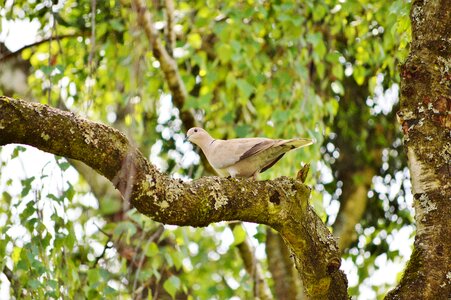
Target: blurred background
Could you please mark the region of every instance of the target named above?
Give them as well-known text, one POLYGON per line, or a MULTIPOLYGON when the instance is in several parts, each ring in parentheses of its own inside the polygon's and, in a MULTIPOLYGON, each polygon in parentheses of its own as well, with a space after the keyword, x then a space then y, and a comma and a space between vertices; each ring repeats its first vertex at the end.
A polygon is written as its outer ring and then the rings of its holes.
MULTIPOLYGON (((52 0, 3 0, 0 10, 0 94, 47 104, 120 129, 162 172, 186 181, 213 174, 199 150, 183 140, 187 129, 196 124, 205 128, 216 138, 252 137, 257 136, 273 138, 309 137, 317 140, 314 145, 288 154, 275 166, 261 175, 261 181, 283 176, 293 177, 303 164, 311 163, 311 170, 306 183, 313 187, 310 203, 337 238, 342 254, 342 268, 348 276, 350 292, 357 299, 379 299, 395 285, 410 255, 414 232, 409 175, 402 146, 401 133, 394 116, 398 106, 398 65, 406 57, 410 38, 409 1, 350 0, 294 1, 198 1, 52 0), (137 6, 145 1, 155 30, 147 35, 137 6), (177 76, 168 75, 168 64, 177 76)), ((81 163, 50 155, 27 146, 10 145, 0 148, 0 253, 0 298, 143 299, 254 299, 254 278, 245 269, 240 244, 249 243, 249 251, 276 299, 302 299, 302 292, 286 248, 278 234, 262 225, 248 224, 231 228, 226 224, 213 224, 205 228, 163 226, 138 213, 122 200, 111 184, 81 163)))

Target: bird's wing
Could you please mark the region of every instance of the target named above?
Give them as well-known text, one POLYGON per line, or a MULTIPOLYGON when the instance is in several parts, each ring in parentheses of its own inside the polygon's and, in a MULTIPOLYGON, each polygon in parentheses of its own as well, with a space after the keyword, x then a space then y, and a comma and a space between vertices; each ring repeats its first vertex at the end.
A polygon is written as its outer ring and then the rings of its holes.
POLYGON ((270 156, 274 156, 273 158, 279 157, 277 160, 281 158, 279 151, 284 153, 288 151, 293 149, 307 146, 312 144, 314 142, 310 139, 302 138, 297 138, 286 140, 282 140, 262 139, 258 138, 255 140, 261 140, 253 146, 242 155, 239 160, 242 160, 252 156, 260 153, 271 148, 275 148, 273 149, 277 151, 269 151, 270 156))
POLYGON ((312 144, 314 142, 310 139, 302 138, 293 138, 295 139, 283 140, 269 140, 268 142, 264 141, 261 143, 257 144, 246 152, 241 156, 239 161, 247 160, 249 161, 248 166, 249 168, 249 163, 253 166, 255 166, 256 170, 260 169, 260 173, 264 172, 270 168, 282 158, 286 152, 298 148, 304 147, 312 144))
POLYGON ((254 155, 258 154, 258 153, 267 149, 277 144, 278 140, 265 139, 261 139, 261 141, 251 141, 254 142, 249 144, 253 144, 252 147, 251 147, 247 150, 239 157, 239 161, 243 160, 254 155))
POLYGON ((214 168, 221 169, 229 167, 244 159, 252 156, 275 145, 279 141, 263 138, 240 138, 242 139, 217 140, 208 147, 208 152, 207 157, 214 168))

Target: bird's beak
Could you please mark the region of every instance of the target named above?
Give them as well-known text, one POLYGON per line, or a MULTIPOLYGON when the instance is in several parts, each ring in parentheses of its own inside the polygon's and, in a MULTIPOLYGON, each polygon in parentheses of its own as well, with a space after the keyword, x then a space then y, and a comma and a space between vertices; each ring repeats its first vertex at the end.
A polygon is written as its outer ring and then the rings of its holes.
POLYGON ((184 140, 184 142, 185 142, 189 141, 189 137, 191 136, 187 135, 186 136, 184 140))

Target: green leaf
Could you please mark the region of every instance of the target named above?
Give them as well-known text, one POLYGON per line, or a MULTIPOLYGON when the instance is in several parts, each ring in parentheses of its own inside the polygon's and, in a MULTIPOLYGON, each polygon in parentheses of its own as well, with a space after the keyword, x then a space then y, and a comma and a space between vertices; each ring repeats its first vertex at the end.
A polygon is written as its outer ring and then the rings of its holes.
POLYGON ((32 177, 22 180, 21 179, 22 186, 21 197, 24 197, 29 194, 30 191, 32 187, 31 186, 31 185, 35 178, 33 175, 32 177))
POLYGON ((247 100, 254 90, 254 86, 247 82, 246 80, 242 79, 238 79, 236 83, 240 92, 241 95, 245 100, 246 98, 247 100))
POLYGON ((146 253, 146 256, 151 257, 153 257, 159 253, 160 251, 156 243, 152 242, 147 249, 145 253, 146 253))
POLYGON ((123 222, 121 222, 117 224, 116 228, 114 230, 114 235, 115 237, 119 237, 124 234, 127 239, 127 241, 129 241, 131 236, 135 234, 137 230, 136 226, 132 223, 127 221, 123 222))
POLYGON ((172 298, 175 298, 175 296, 177 292, 180 288, 181 284, 181 282, 179 278, 175 276, 172 276, 166 280, 163 285, 164 289, 170 294, 172 298))
POLYGON ((25 221, 28 220, 29 217, 34 214, 36 210, 35 205, 36 204, 32 201, 29 201, 27 204, 26 208, 24 210, 20 215, 21 220, 25 221))
POLYGON ((233 230, 234 241, 232 245, 234 245, 235 246, 240 244, 245 241, 246 237, 246 232, 243 227, 242 225, 238 225, 234 227, 233 230))
POLYGON ((232 56, 232 49, 230 45, 226 44, 222 44, 221 47, 218 47, 218 56, 222 64, 227 64, 230 60, 232 56))
POLYGON ((21 152, 25 152, 26 150, 26 148, 21 146, 16 146, 14 149, 12 154, 11 155, 11 159, 13 159, 17 157, 18 157, 18 156, 21 152))
POLYGON ((178 251, 170 251, 169 253, 171 257, 175 267, 178 271, 182 266, 182 256, 180 252, 178 251))
POLYGON ((332 69, 332 73, 337 79, 342 80, 343 78, 343 66, 338 62, 337 62, 333 64, 332 69))
POLYGON ((12 259, 14 263, 17 263, 19 261, 21 252, 22 250, 22 248, 18 247, 14 247, 13 252, 11 256, 12 259))
POLYGON ((325 55, 327 51, 327 49, 325 43, 321 40, 319 40, 317 44, 314 46, 314 50, 320 58, 323 58, 325 55))
POLYGON ((88 277, 88 281, 90 285, 96 285, 98 284, 100 280, 100 276, 99 271, 98 269, 91 269, 87 271, 88 277))
POLYGON ((365 79, 365 69, 363 66, 357 65, 358 66, 354 66, 353 76, 358 85, 362 85, 364 83, 365 79))
POLYGON ((3 203, 4 203, 8 205, 10 205, 11 204, 12 196, 6 191, 5 190, 2 194, 3 203))
POLYGON ((200 35, 201 34, 196 33, 192 33, 188 35, 187 40, 190 45, 195 49, 199 49, 201 47, 202 43, 202 39, 200 35))
POLYGON ((64 198, 58 197, 56 195, 49 193, 48 195, 47 193, 47 198, 51 199, 57 202, 61 202, 60 203, 64 200, 64 198))
POLYGON ((115 19, 113 19, 109 21, 109 23, 114 30, 120 32, 124 31, 125 29, 124 25, 122 24, 121 20, 115 19))
POLYGON ((67 183, 69 187, 65 190, 63 194, 63 198, 65 197, 70 201, 72 201, 75 194, 75 190, 72 184, 68 181, 65 182, 67 183))
POLYGON ((28 287, 29 285, 32 289, 36 289, 41 286, 41 284, 38 280, 34 279, 32 279, 28 281, 28 287))
POLYGON ((235 131, 238 137, 241 138, 248 136, 251 132, 252 131, 252 127, 248 125, 240 125, 235 128, 235 131))
POLYGON ((321 33, 320 33, 316 32, 318 33, 308 33, 307 36, 306 40, 314 46, 315 46, 322 40, 322 36, 321 33))
POLYGON ((110 215, 115 213, 119 211, 122 207, 122 203, 116 199, 113 199, 108 197, 103 199, 101 204, 100 205, 100 210, 102 215, 110 215))
POLYGON ((315 5, 314 9, 313 10, 313 19, 315 22, 319 21, 326 15, 328 11, 324 5, 315 5))
POLYGON ((64 171, 65 171, 71 166, 70 163, 66 162, 60 162, 62 163, 58 163, 59 167, 64 171))
POLYGON ((48 280, 47 283, 52 289, 56 289, 58 285, 57 281, 53 280, 48 280))
POLYGON ((213 96, 211 93, 207 93, 207 94, 197 97, 189 96, 187 101, 186 102, 184 107, 189 108, 199 109, 208 107, 209 104, 213 96))

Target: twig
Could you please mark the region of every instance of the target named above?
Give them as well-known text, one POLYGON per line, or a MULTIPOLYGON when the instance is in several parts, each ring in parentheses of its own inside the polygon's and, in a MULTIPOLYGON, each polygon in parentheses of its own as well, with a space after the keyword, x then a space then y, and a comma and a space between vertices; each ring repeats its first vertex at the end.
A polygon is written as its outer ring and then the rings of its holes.
MULTIPOLYGON (((93 58, 94 60, 96 42, 95 44, 96 24, 95 18, 96 14, 96 0, 91 0, 91 27, 90 50, 88 58, 89 74, 89 79, 93 78, 94 69, 93 58)), ((90 85, 89 83, 87 92, 88 96, 88 99, 86 105, 86 113, 87 115, 89 109, 91 106, 93 102, 93 89, 91 83, 90 85)))
MULTIPOLYGON (((152 236, 148 239, 144 249, 147 249, 152 242, 157 239, 163 234, 164 230, 164 226, 162 225, 160 225, 152 236)), ((135 278, 133 284, 133 289, 131 290, 136 290, 136 288, 138 276, 144 262, 145 256, 146 258, 145 251, 143 251, 142 250, 141 255, 136 272, 135 273, 135 278)))
MULTIPOLYGON (((111 249, 114 246, 112 242, 112 235, 106 232, 99 226, 94 222, 94 224, 101 233, 108 237, 107 241, 104 246, 104 248, 100 256, 96 257, 96 259, 92 266, 93 269, 96 265, 97 265, 99 260, 104 257, 105 254, 107 249, 111 249)), ((119 238, 118 241, 120 238, 119 236, 119 238)))
POLYGON ((91 42, 91 47, 88 59, 88 63, 90 67, 90 72, 92 72, 92 63, 94 55, 95 49, 95 44, 96 24, 95 18, 96 14, 96 0, 91 0, 91 39, 90 44, 91 42))
MULTIPOLYGON (((55 23, 55 19, 53 15, 54 14, 50 14, 50 19, 49 23, 52 24, 50 38, 48 46, 48 67, 51 67, 52 65, 52 51, 51 53, 52 45, 52 37, 54 33, 55 23)), ((48 89, 48 102, 50 105, 51 101, 52 81, 52 73, 54 72, 49 72, 48 75, 49 86, 48 89)))
POLYGON ((12 58, 20 54, 25 50, 51 41, 54 40, 61 40, 61 39, 77 37, 85 35, 83 31, 82 33, 77 33, 67 34, 59 36, 58 35, 49 37, 31 44, 27 45, 24 46, 17 50, 13 52, 10 52, 0 57, 0 62, 3 62, 12 58))
POLYGON ((3 273, 7 278, 11 284, 16 280, 15 276, 12 270, 10 269, 6 266, 4 266, 3 271, 3 273))
POLYGON ((107 242, 105 243, 104 248, 102 252, 96 259, 93 264, 92 267, 93 268, 97 265, 100 259, 104 257, 105 254, 107 249, 109 249, 113 248, 113 245, 111 241, 111 238, 108 238, 107 242))
POLYGON ((97 228, 97 229, 111 240, 112 236, 112 235, 106 232, 95 223, 94 224, 97 228))

